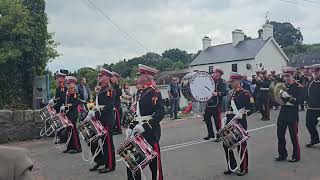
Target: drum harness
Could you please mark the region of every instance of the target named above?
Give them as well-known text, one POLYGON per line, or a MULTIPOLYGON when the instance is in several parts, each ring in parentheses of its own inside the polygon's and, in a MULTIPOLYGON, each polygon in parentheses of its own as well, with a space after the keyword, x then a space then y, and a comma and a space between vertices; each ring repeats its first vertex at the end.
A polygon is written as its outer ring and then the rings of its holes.
MULTIPOLYGON (((238 110, 233 99, 231 101, 231 105, 233 112, 234 116, 235 115, 231 121, 228 123, 235 123, 233 122, 237 119, 241 119, 243 115, 247 113, 247 111, 243 109, 238 110)), ((227 165, 228 163, 228 168, 233 172, 234 172, 240 168, 240 166, 244 159, 246 151, 247 151, 247 146, 244 150, 242 157, 240 157, 240 158, 239 165, 237 162, 237 167, 234 169, 231 168, 230 161, 230 152, 233 151, 232 149, 228 148, 228 152, 227 154, 228 158, 227 165)), ((238 153, 239 155, 240 156, 241 156, 241 145, 238 153)))
MULTIPOLYGON (((45 135, 49 137, 50 136, 54 133, 55 133, 55 135, 53 141, 54 143, 58 141, 58 135, 57 133, 59 132, 55 132, 55 128, 51 124, 49 128, 47 128, 48 121, 51 120, 53 119, 51 118, 59 117, 59 114, 63 113, 61 110, 58 114, 57 112, 56 114, 45 119, 44 120, 44 126, 41 130, 40 132, 40 136, 43 137, 45 135)), ((71 128, 71 133, 69 133, 68 138, 65 144, 64 144, 60 146, 56 146, 56 148, 61 150, 62 149, 66 147, 67 147, 67 146, 71 139, 72 135, 72 130, 74 127, 71 128)), ((52 106, 47 105, 46 109, 47 108, 52 108, 52 106)), ((41 117, 42 119, 42 116, 41 117)))

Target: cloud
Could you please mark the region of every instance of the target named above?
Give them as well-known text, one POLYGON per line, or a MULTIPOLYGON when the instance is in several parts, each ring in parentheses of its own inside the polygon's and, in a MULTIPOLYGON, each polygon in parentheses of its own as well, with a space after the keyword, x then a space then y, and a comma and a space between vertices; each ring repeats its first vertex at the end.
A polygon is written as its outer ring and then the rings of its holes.
POLYGON ((212 39, 214 44, 226 43, 231 41, 231 31, 237 28, 242 29, 248 36, 257 37, 257 31, 263 24, 265 20, 265 13, 270 11, 270 19, 278 21, 288 21, 301 28, 306 43, 315 43, 320 41, 320 35, 313 29, 319 29, 320 23, 315 21, 315 17, 320 15, 318 8, 285 3, 278 0, 267 0, 263 1, 253 0, 191 0, 187 1, 179 0, 125 0, 121 1, 107 0, 91 0, 119 26, 121 30, 117 29, 94 9, 87 0, 49 0, 47 3, 47 12, 49 19, 49 31, 56 33, 55 39, 62 44, 58 51, 64 55, 49 64, 48 68, 54 71, 60 68, 66 68, 71 70, 75 70, 81 67, 86 66, 94 67, 100 64, 107 63, 111 63, 141 55, 147 52, 144 48, 139 45, 136 41, 142 44, 150 51, 160 53, 167 49, 174 48, 178 48, 192 52, 196 52, 202 47, 201 40, 202 36, 209 35, 212 39), (123 32, 128 32, 129 36, 123 34, 123 32))

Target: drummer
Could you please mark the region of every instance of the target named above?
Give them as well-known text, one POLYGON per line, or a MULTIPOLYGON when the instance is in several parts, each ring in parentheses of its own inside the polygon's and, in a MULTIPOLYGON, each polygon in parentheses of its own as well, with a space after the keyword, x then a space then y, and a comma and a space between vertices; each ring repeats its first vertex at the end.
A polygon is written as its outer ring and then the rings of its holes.
POLYGON ((65 111, 66 113, 67 118, 72 122, 73 126, 73 128, 68 131, 69 137, 71 134, 71 138, 68 143, 67 148, 63 153, 79 153, 82 151, 78 132, 77 129, 78 110, 77 109, 80 102, 78 98, 78 95, 75 88, 76 88, 77 79, 75 77, 71 76, 66 76, 67 90, 68 88, 66 95, 66 103, 65 105, 61 107, 61 111, 65 111))
MULTIPOLYGON (((142 90, 139 94, 137 103, 139 104, 139 110, 137 110, 143 118, 148 118, 149 120, 140 123, 136 121, 132 122, 129 126, 126 133, 128 138, 137 133, 142 135, 146 140, 154 149, 158 154, 157 158, 156 158, 149 164, 152 174, 152 180, 163 180, 162 168, 159 143, 161 132, 160 121, 164 118, 165 114, 165 109, 161 93, 156 87, 155 82, 153 79, 155 74, 158 73, 158 70, 139 64, 138 70, 140 74, 136 82, 142 86, 142 90)), ((128 180, 141 180, 141 174, 137 172, 134 178, 131 170, 127 169, 128 180)))
MULTIPOLYGON (((230 102, 228 107, 230 107, 226 113, 226 117, 227 119, 225 123, 226 124, 228 124, 232 119, 235 115, 234 112, 243 108, 249 112, 247 114, 242 116, 242 118, 237 120, 236 123, 240 123, 242 127, 246 130, 247 130, 247 123, 246 116, 250 115, 252 111, 252 109, 250 101, 250 93, 242 88, 241 83, 242 75, 238 74, 235 73, 230 76, 230 84, 233 90, 233 91, 230 102), (236 107, 232 107, 233 101, 236 107)), ((223 143, 223 147, 224 149, 227 162, 228 169, 223 173, 227 175, 232 174, 233 170, 238 169, 237 170, 236 173, 238 176, 242 176, 248 173, 248 157, 247 144, 248 143, 244 142, 239 146, 238 147, 238 153, 240 150, 240 157, 244 159, 243 160, 240 165, 240 168, 237 169, 237 162, 236 161, 233 151, 229 150, 227 146, 223 143), (230 163, 230 167, 229 169, 229 165, 230 163)))
MULTIPOLYGON (((103 151, 96 156, 94 160, 96 164, 89 171, 99 171, 99 173, 108 173, 114 171, 116 166, 115 156, 115 152, 113 140, 113 132, 115 123, 115 119, 113 110, 115 105, 115 92, 112 87, 110 83, 111 75, 112 77, 112 72, 104 68, 100 68, 100 72, 98 76, 98 82, 100 87, 98 92, 99 92, 96 98, 96 106, 100 113, 96 113, 96 116, 107 131, 107 134, 101 139, 104 139, 103 146, 103 151), (104 165, 104 168, 99 170, 99 167, 104 165)), ((93 143, 91 146, 91 151, 94 155, 98 147, 98 143, 93 143)))
POLYGON ((215 89, 213 93, 212 92, 212 96, 207 102, 204 115, 204 121, 206 124, 208 132, 208 136, 203 138, 205 139, 204 140, 214 139, 216 143, 222 140, 218 137, 215 137, 211 117, 213 117, 217 133, 221 128, 221 117, 222 107, 223 97, 227 95, 227 89, 225 81, 220 77, 224 74, 224 73, 222 69, 220 68, 216 68, 213 73, 212 76, 214 80, 215 84, 215 89))

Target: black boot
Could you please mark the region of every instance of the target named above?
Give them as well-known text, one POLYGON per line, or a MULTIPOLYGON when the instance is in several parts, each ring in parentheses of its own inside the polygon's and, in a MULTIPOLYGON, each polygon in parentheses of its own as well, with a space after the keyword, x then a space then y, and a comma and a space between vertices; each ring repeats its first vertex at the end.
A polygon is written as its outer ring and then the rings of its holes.
POLYGON ((278 156, 280 157, 277 157, 276 156, 275 161, 286 161, 286 159, 288 158, 284 157, 278 156))
POLYGON ((101 165, 97 164, 96 164, 91 168, 90 167, 89 171, 97 171, 98 169, 101 165))
POLYGON ((114 171, 115 170, 111 170, 105 167, 106 168, 104 168, 100 170, 99 171, 100 174, 107 173, 114 171))
POLYGON ((238 170, 237 172, 237 176, 243 176, 248 173, 247 171, 243 170, 238 170))

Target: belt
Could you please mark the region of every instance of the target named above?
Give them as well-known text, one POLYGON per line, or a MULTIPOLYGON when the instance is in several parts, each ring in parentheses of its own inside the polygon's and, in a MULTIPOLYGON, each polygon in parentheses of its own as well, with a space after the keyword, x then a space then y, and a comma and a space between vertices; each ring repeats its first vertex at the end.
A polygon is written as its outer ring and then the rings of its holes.
POLYGON ((99 105, 95 107, 99 110, 102 110, 105 106, 106 105, 99 105))
POLYGON ((133 121, 142 122, 146 122, 150 120, 151 118, 152 120, 152 116, 151 115, 149 116, 141 116, 135 117, 135 120, 133 121))

